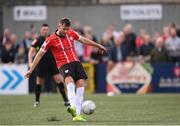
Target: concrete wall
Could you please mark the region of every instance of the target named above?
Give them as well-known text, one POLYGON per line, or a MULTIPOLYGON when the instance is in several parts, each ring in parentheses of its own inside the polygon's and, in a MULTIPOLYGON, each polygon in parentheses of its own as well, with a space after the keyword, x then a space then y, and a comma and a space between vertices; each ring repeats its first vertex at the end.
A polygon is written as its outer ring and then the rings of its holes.
MULTIPOLYGON (((180 18, 179 14, 180 10, 180 4, 172 4, 166 5, 168 4, 164 5, 163 6, 163 19, 161 20, 145 21, 122 21, 120 18, 120 5, 106 5, 102 6, 98 5, 94 6, 69 6, 65 7, 61 6, 49 6, 48 9, 48 18, 46 22, 50 24, 51 30, 52 31, 54 31, 56 27, 57 23, 61 17, 65 17, 63 16, 69 17, 74 21, 78 20, 79 21, 84 25, 91 25, 93 28, 95 33, 99 39, 100 39, 103 32, 109 24, 113 22, 117 24, 117 30, 122 30, 123 26, 127 23, 132 23, 136 32, 138 32, 140 28, 144 27, 145 28, 146 28, 148 32, 152 33, 153 31, 157 31, 161 32, 162 30, 163 25, 167 25, 169 22, 173 22, 179 24, 180 24, 180 18)), ((23 32, 28 29, 31 23, 34 23, 38 29, 42 22, 17 22, 13 20, 13 7, 4 7, 3 10, 3 20, 4 28, 7 27, 11 28, 13 32, 15 32, 18 36, 21 40, 23 36, 23 32)))

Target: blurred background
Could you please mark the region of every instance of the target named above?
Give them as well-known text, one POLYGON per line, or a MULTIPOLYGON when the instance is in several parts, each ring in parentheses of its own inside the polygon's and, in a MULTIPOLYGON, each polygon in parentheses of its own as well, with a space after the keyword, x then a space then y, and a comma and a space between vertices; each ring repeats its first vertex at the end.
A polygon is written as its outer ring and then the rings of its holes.
MULTIPOLYGON (((28 94, 34 92, 36 72, 35 71, 29 80, 26 80, 22 77, 28 68, 28 52, 32 41, 40 36, 40 26, 44 23, 48 23, 52 33, 56 30, 57 24, 62 17, 69 17, 72 22, 72 28, 80 34, 105 46, 108 50, 107 54, 101 55, 96 48, 82 45, 76 41, 75 44, 80 60, 82 61, 89 78, 86 83, 86 93, 106 93, 111 96, 116 94, 125 93, 138 93, 142 94, 147 93, 180 93, 180 25, 180 17, 178 13, 180 10, 180 0, 50 0, 0 0, 0 73, 0 94, 28 94)), ((46 81, 42 91, 52 93, 57 91, 51 75, 47 75, 46 81)))

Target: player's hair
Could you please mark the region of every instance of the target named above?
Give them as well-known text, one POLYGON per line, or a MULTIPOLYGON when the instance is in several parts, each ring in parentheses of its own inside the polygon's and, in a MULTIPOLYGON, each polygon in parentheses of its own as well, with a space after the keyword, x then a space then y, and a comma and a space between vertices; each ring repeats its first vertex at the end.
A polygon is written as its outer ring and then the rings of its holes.
POLYGON ((60 22, 61 24, 67 26, 65 27, 70 27, 71 26, 71 22, 70 19, 69 19, 65 17, 61 19, 60 22))
POLYGON ((46 23, 45 23, 40 26, 42 27, 48 27, 50 26, 46 23))

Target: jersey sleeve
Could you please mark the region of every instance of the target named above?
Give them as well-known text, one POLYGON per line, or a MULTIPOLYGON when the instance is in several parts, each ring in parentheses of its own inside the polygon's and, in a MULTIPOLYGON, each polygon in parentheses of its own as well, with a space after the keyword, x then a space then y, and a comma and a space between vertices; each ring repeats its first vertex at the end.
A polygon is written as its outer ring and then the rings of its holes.
POLYGON ((80 36, 76 31, 72 30, 71 33, 74 39, 75 40, 79 40, 81 38, 81 34, 80 36))
POLYGON ((35 48, 39 46, 37 39, 34 39, 31 44, 31 46, 35 48))
POLYGON ((50 38, 47 38, 44 42, 40 49, 40 50, 44 52, 48 51, 48 49, 49 49, 51 45, 50 44, 50 38))

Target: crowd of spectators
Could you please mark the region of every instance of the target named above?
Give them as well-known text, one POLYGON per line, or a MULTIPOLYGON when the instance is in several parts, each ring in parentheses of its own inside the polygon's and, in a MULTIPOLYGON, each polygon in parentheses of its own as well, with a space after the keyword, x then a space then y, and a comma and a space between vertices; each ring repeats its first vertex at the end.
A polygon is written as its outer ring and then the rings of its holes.
POLYGON ((16 34, 12 32, 9 28, 5 28, 4 31, 3 35, 0 38, 0 63, 5 63, 3 64, 9 63, 9 64, 13 63, 20 64, 27 63, 28 61, 28 52, 31 45, 32 40, 39 36, 37 34, 37 33, 32 34, 30 31, 25 31, 24 34, 24 38, 19 42, 17 41, 18 39, 16 34))
MULTIPOLYGON (((170 63, 168 62, 175 63, 180 62, 180 31, 175 24, 171 24, 163 27, 162 29, 162 34, 156 31, 150 35, 144 28, 139 29, 139 33, 135 33, 132 25, 127 23, 121 31, 117 31, 114 24, 109 25, 102 34, 101 40, 98 40, 91 26, 84 26, 83 28, 79 22, 75 22, 73 28, 80 34, 92 40, 100 43, 105 46, 109 51, 105 54, 101 55, 98 51, 98 49, 94 47, 82 45, 81 43, 75 41, 75 46, 80 60, 84 62, 90 62, 95 64, 102 63, 107 63, 110 69, 115 63, 123 61, 149 62, 150 63, 170 63)), ((20 64, 28 62, 28 52, 32 41, 39 35, 34 26, 35 25, 31 25, 31 30, 25 31, 24 34, 24 38, 18 42, 17 35, 8 28, 4 28, 4 32, 0 38, 0 63, 15 63, 20 64)))
POLYGON ((122 31, 116 31, 116 28, 114 24, 108 26, 104 33, 103 32, 102 37, 100 41, 97 41, 97 37, 93 34, 92 27, 88 26, 81 28, 80 23, 78 23, 78 28, 76 24, 75 28, 80 34, 100 43, 105 46, 108 50, 108 52, 107 53, 102 55, 99 53, 97 48, 80 45, 78 46, 77 44, 78 49, 78 53, 81 58, 84 62, 90 62, 95 64, 102 63, 107 63, 108 65, 107 67, 109 71, 117 62, 128 61, 144 63, 146 62, 151 63, 180 63, 180 31, 175 24, 170 24, 162 28, 162 34, 156 31, 150 35, 150 33, 147 33, 146 29, 143 28, 139 29, 139 33, 135 33, 132 25, 130 24, 126 24, 123 29, 122 31))

